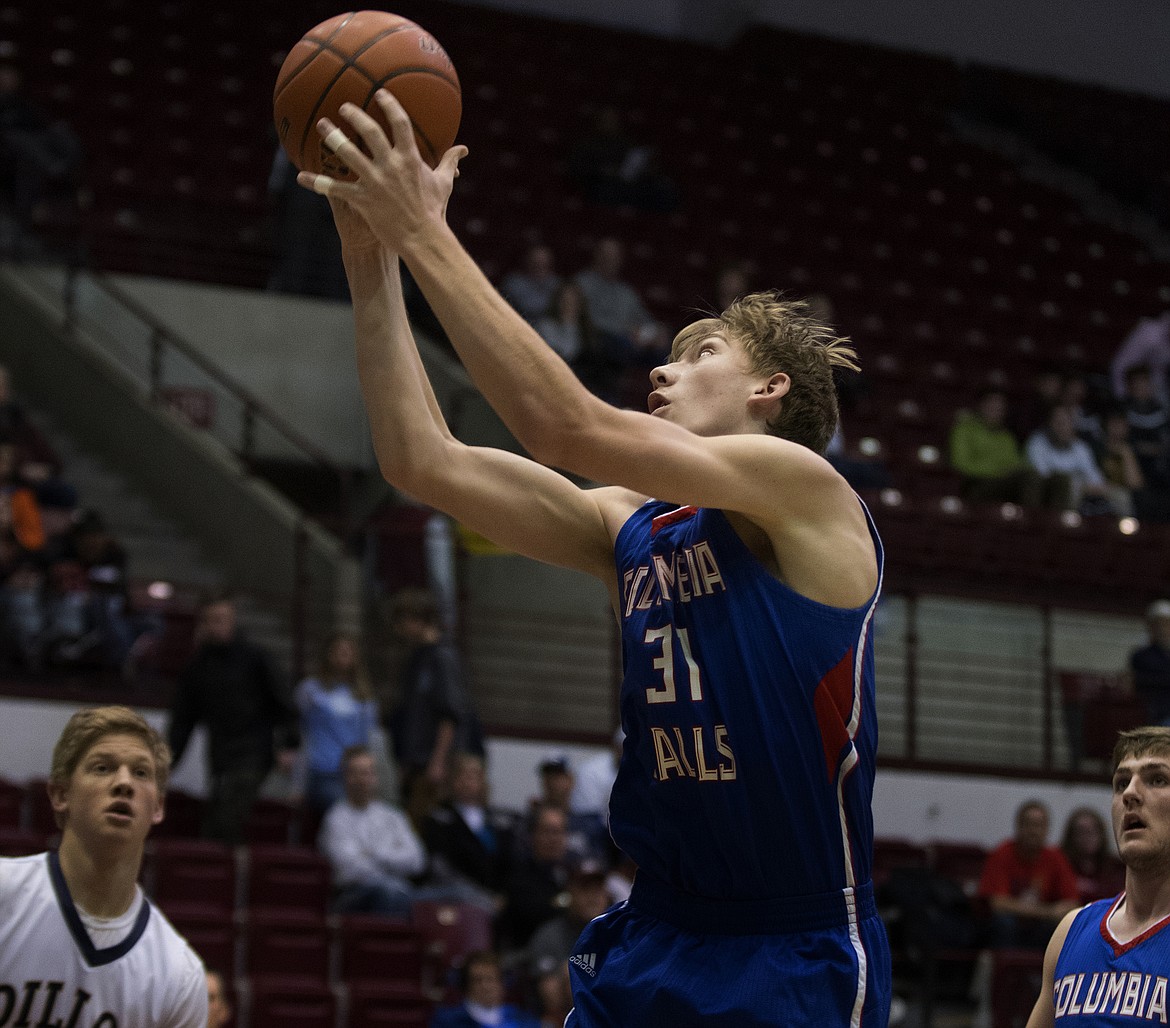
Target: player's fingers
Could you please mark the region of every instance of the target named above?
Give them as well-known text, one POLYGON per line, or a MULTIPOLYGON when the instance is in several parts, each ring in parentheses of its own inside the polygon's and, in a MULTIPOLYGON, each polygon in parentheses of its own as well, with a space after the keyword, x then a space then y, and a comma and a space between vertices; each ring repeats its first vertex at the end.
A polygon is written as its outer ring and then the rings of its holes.
POLYGON ((299 185, 321 195, 331 198, 347 199, 355 195, 357 190, 357 183, 343 182, 326 175, 307 172, 298 172, 297 181, 299 185))
MULTIPOLYGON (((366 177, 371 167, 369 159, 357 144, 347 134, 344 130, 327 118, 321 118, 317 124, 318 131, 325 146, 340 157, 360 178, 366 177)), ((342 105, 342 113, 345 114, 345 108, 351 105, 342 105)))
MULTIPOLYGON (((391 145, 383 129, 376 120, 356 105, 351 103, 344 103, 340 109, 340 113, 361 137, 373 159, 373 163, 381 163, 390 157, 391 145)), ((372 164, 363 152, 362 157, 368 168, 372 164)), ((361 177, 362 173, 357 164, 350 164, 361 177)), ((361 150, 354 144, 355 149, 361 150)))
POLYGON ((462 159, 467 156, 469 152, 467 147, 463 145, 458 145, 448 150, 444 155, 438 168, 448 171, 451 175, 453 179, 459 176, 459 164, 462 159))
POLYGON ((410 117, 394 95, 386 89, 379 89, 375 95, 391 129, 393 145, 408 153, 418 153, 413 126, 410 117))

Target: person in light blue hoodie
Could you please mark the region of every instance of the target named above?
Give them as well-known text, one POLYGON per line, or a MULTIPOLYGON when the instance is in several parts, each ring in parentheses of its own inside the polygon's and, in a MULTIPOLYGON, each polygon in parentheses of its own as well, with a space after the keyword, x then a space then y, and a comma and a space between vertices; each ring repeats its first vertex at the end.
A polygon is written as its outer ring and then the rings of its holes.
POLYGON ((296 701, 300 711, 305 763, 305 799, 310 807, 323 811, 343 796, 344 789, 340 767, 342 755, 348 746, 369 745, 378 722, 377 709, 357 637, 349 632, 337 631, 328 638, 323 649, 316 674, 303 680, 296 689, 296 701))

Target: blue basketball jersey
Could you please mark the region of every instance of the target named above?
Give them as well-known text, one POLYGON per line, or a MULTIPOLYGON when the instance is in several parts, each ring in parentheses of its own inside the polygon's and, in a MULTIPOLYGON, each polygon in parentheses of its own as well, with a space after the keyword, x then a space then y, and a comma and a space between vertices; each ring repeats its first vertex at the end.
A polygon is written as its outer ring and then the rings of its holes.
MULTIPOLYGON (((695 931, 776 931, 776 916, 788 926, 814 928, 827 915, 831 921, 853 904, 856 886, 868 888, 872 857, 872 793, 877 740, 872 623, 878 592, 862 607, 842 610, 810 600, 778 581, 754 556, 721 511, 649 501, 631 516, 617 536, 615 552, 620 585, 624 675, 620 704, 626 739, 610 806, 613 840, 638 866, 637 894, 673 908, 679 895, 711 901, 695 931)), ((881 543, 866 510, 881 572, 881 543)))
POLYGON ((1088 904, 1073 920, 1055 966, 1053 989, 1056 1023, 1088 1028, 1146 1023, 1166 1024, 1170 1007, 1168 999, 1168 977, 1170 973, 1170 918, 1166 918, 1136 938, 1125 943, 1116 942, 1110 931, 1108 920, 1123 898, 1119 897, 1088 904))

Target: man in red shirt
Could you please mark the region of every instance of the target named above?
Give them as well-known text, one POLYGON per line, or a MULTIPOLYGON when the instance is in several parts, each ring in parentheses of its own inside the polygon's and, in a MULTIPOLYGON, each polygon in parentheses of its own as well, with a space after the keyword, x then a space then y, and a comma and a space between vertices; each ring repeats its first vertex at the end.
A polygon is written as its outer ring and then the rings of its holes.
MULTIPOLYGON (((987 943, 993 949, 1020 948, 1043 950, 1061 917, 1079 903, 1076 874, 1060 848, 1047 845, 1051 817, 1047 807, 1039 800, 1028 800, 1018 808, 1015 817, 1015 835, 995 848, 986 858, 977 893, 986 900, 991 914, 987 943)), ((992 1024, 992 953, 989 949, 982 952, 976 964, 971 985, 971 995, 977 1005, 971 1028, 989 1028, 992 1024)))
POLYGON ((979 884, 979 895, 988 900, 992 917, 990 944, 997 948, 1012 947, 1043 948, 1060 919, 1078 904, 1077 876, 1059 847, 1047 845, 1050 822, 1048 809, 1040 801, 1030 800, 1021 805, 1016 814, 1014 838, 1003 842, 988 855, 979 884))

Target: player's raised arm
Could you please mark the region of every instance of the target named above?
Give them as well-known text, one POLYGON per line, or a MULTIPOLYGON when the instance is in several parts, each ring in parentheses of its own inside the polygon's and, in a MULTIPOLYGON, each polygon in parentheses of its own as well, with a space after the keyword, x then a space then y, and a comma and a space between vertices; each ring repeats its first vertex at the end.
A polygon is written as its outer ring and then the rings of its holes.
MULTIPOLYGON (((342 111, 373 156, 366 160, 354 147, 349 165, 361 176, 356 183, 337 182, 325 176, 301 174, 302 184, 353 203, 386 246, 403 255, 478 387, 525 447, 540 461, 665 498, 678 489, 679 474, 687 476, 690 502, 764 513, 778 502, 774 490, 745 488, 745 496, 728 496, 728 481, 712 482, 712 473, 727 454, 694 464, 704 446, 687 437, 689 432, 637 412, 619 410, 593 396, 554 352, 496 291, 446 225, 440 172, 432 171, 419 157, 408 117, 392 95, 382 90, 376 97, 393 129, 393 144, 374 120, 352 105, 342 111), (692 491, 706 483, 715 485, 706 495, 692 491)), ((796 487, 830 475, 828 466, 798 446, 770 446, 769 464, 790 464, 796 487)), ((788 376, 780 374, 764 385, 755 405, 761 413, 782 399, 788 388, 788 376)), ((746 469, 756 471, 756 455, 744 458, 746 469)), ((739 426, 716 426, 716 430, 735 432, 739 426)), ((790 497, 803 495, 801 488, 793 488, 790 497)), ((334 131, 330 125, 322 126, 323 135, 334 131)))
MULTIPOLYGON (((332 200, 353 300, 358 371, 379 466, 387 480, 404 492, 448 514, 501 545, 535 558, 585 571, 607 580, 613 576, 609 537, 595 497, 577 488, 562 476, 527 459, 502 451, 464 445, 450 433, 419 357, 404 306, 397 257, 374 238, 360 217, 335 196, 332 200)), ((441 167, 448 191, 458 155, 453 150, 441 167)))
MULTIPOLYGON (((852 606, 865 602, 876 584, 874 552, 864 517, 845 481, 818 455, 836 422, 830 365, 836 355, 809 329, 801 346, 820 353, 819 379, 825 393, 814 400, 826 424, 778 439, 771 427, 783 408, 787 417, 797 405, 789 394, 793 381, 787 372, 762 370, 736 334, 718 321, 700 322, 674 361, 654 374, 653 414, 617 409, 592 395, 553 351, 495 290, 446 225, 440 176, 420 159, 409 120, 394 98, 383 92, 377 98, 392 128, 393 142, 373 119, 351 106, 342 115, 362 138, 368 158, 347 142, 347 163, 358 175, 357 183, 338 182, 322 176, 302 175, 303 184, 352 202, 384 244, 403 255, 477 385, 519 440, 539 461, 661 499, 737 512, 765 531, 776 554, 789 553, 796 565, 777 569, 796 589, 832 605, 852 606)), ((773 297, 760 299, 759 322, 800 326, 808 320, 773 297)))

